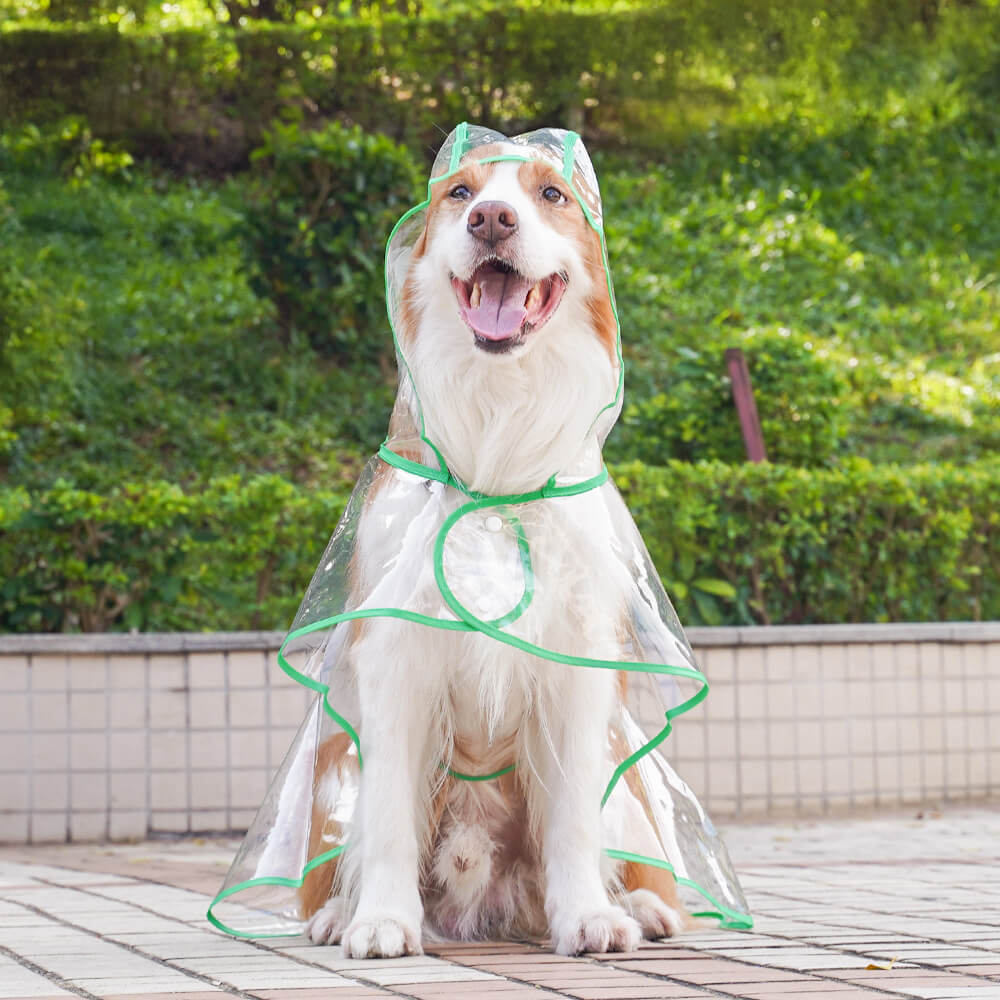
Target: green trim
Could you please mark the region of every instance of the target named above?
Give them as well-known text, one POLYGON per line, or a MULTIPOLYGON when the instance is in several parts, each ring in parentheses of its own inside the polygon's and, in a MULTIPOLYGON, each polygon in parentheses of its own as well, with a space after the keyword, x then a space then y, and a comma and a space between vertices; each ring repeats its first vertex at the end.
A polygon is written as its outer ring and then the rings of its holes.
POLYGON ((696 891, 716 908, 712 911, 702 911, 690 914, 695 918, 710 917, 719 919, 723 928, 746 930, 752 929, 754 925, 752 915, 731 909, 719 902, 706 890, 693 880, 677 875, 673 866, 669 862, 627 851, 607 848, 604 853, 614 859, 646 864, 669 871, 678 883, 696 891))
POLYGON ((216 917, 213 911, 217 905, 236 893, 249 888, 266 885, 275 885, 296 889, 301 888, 307 875, 314 869, 338 856, 345 849, 346 845, 341 845, 319 855, 306 864, 299 879, 276 876, 268 876, 250 879, 220 891, 210 904, 205 917, 217 928, 235 937, 252 939, 267 938, 296 937, 301 935, 301 930, 289 932, 266 934, 243 932, 229 927, 216 917))
MULTIPOLYGON (((307 875, 316 868, 340 855, 347 845, 340 845, 312 859, 303 869, 301 877, 297 879, 274 876, 249 879, 221 891, 213 900, 206 913, 207 919, 218 929, 234 937, 250 939, 296 937, 301 935, 301 930, 267 934, 245 932, 229 927, 214 914, 214 908, 229 897, 246 889, 267 885, 275 885, 296 889, 301 888, 307 875)), ((669 871, 679 883, 697 892, 713 906, 713 910, 699 911, 691 915, 697 918, 714 918, 719 920, 722 927, 727 929, 750 930, 754 925, 752 915, 734 910, 720 903, 706 890, 693 880, 677 875, 673 866, 668 862, 627 851, 607 848, 603 852, 613 859, 646 864, 669 871)), ((460 775, 449 770, 449 774, 464 780, 479 781, 490 780, 514 770, 513 765, 491 775, 479 776, 460 775)))
POLYGON ((448 172, 450 174, 456 170, 463 154, 467 141, 469 124, 466 122, 461 122, 456 128, 456 132, 451 153, 448 172))
POLYGON ((632 766, 662 743, 672 731, 672 719, 690 710, 702 702, 708 695, 709 687, 706 679, 701 674, 702 687, 690 698, 684 702, 665 712, 666 723, 660 732, 620 764, 613 774, 606 789, 601 803, 603 807, 621 776, 632 766))
POLYGON ((517 605, 509 612, 491 623, 496 627, 501 628, 518 620, 531 603, 534 597, 535 589, 535 578, 531 561, 530 550, 524 530, 519 518, 513 516, 508 520, 514 527, 521 564, 522 574, 524 585, 522 596, 517 605))
POLYGON ((603 464, 600 472, 582 481, 564 486, 557 485, 555 474, 541 488, 516 494, 489 495, 472 491, 446 469, 438 470, 411 459, 405 458, 389 448, 387 442, 383 442, 379 450, 379 457, 388 464, 424 479, 431 479, 452 487, 469 497, 474 502, 483 506, 514 505, 544 499, 573 496, 602 486, 609 478, 607 467, 603 464))
POLYGON ((567 182, 571 182, 573 170, 575 165, 575 159, 576 145, 580 138, 578 133, 571 131, 567 133, 564 144, 562 175, 567 182))
POLYGON ((402 456, 391 450, 386 441, 381 444, 378 455, 382 460, 389 464, 423 478, 437 481, 459 488, 457 483, 446 468, 436 469, 402 456))
POLYGON ((483 775, 471 775, 460 772, 450 768, 447 769, 449 776, 460 780, 477 782, 493 780, 514 771, 516 768, 516 763, 489 774, 483 775))
POLYGON ((672 725, 669 717, 663 728, 650 740, 637 751, 622 761, 614 771, 602 797, 601 804, 602 810, 618 781, 635 763, 662 743, 672 731, 672 725))

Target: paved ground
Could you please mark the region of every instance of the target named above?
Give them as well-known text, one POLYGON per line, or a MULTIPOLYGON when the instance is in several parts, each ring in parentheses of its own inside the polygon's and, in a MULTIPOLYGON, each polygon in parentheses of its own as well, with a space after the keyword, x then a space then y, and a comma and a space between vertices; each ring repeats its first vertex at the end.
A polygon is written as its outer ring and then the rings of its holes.
POLYGON ((588 1000, 735 997, 757 1000, 848 1000, 855 997, 1000 999, 1000 803, 996 809, 805 823, 731 826, 726 834, 758 924, 754 932, 698 931, 669 943, 647 945, 634 954, 565 960, 532 945, 496 943, 441 947, 421 958, 371 962, 344 962, 337 948, 314 948, 297 939, 274 946, 236 941, 212 930, 203 916, 229 862, 234 844, 220 841, 161 841, 125 846, 0 848, 0 998, 150 998, 200 1000, 231 996, 252 1000, 355 1000, 378 997, 406 997, 427 1000, 488 997, 504 1000, 565 996, 588 1000))

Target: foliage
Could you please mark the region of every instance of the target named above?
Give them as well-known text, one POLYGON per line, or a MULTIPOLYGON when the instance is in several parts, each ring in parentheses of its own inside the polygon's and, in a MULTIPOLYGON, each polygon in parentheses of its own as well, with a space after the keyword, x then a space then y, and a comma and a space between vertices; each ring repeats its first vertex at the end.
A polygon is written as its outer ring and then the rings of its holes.
POLYGON ((245 480, 233 477, 211 481, 201 492, 185 493, 176 485, 160 481, 127 484, 101 495, 60 483, 35 496, 20 488, 0 494, 0 631, 67 631, 279 628, 287 624, 296 600, 347 497, 334 491, 301 491, 280 477, 264 475, 245 480))
POLYGON ((741 453, 738 423, 723 404, 728 392, 721 356, 727 347, 743 347, 750 359, 769 452, 779 460, 816 464, 852 452, 883 461, 972 458, 989 454, 1000 445, 1000 372, 996 318, 1000 311, 1000 219, 986 212, 998 168, 996 90, 989 108, 981 101, 985 67, 1000 60, 1000 39, 956 68, 956 53, 941 42, 935 56, 914 67, 898 48, 869 53, 867 87, 839 86, 827 93, 821 115, 815 85, 796 110, 779 110, 780 120, 715 128, 690 136, 686 147, 637 169, 635 159, 605 156, 601 164, 612 267, 621 304, 629 373, 623 432, 611 440, 613 458, 734 458, 741 453), (776 398, 754 356, 761 343, 775 343, 784 330, 788 333, 777 364, 786 401, 776 398), (888 63, 890 55, 902 65, 897 77, 888 63))
MULTIPOLYGON (((1000 618, 1000 465, 994 460, 970 466, 877 466, 858 460, 832 470, 811 470, 780 466, 671 463, 661 468, 634 462, 613 470, 683 620, 693 624, 1000 618)), ((277 476, 225 477, 187 491, 161 480, 130 484, 99 494, 59 484, 38 493, 15 488, 0 495, 0 631, 281 628, 286 624, 346 500, 345 491, 301 488, 277 476)))
MULTIPOLYGON (((670 458, 738 460, 744 452, 722 359, 726 347, 741 346, 748 355, 770 456, 780 462, 820 465, 856 452, 877 461, 972 460, 1000 447, 1000 370, 995 321, 1000 312, 1000 218, 981 209, 993 197, 998 155, 990 116, 973 117, 960 93, 936 120, 921 98, 911 100, 906 130, 861 108, 861 121, 844 112, 837 130, 827 135, 806 121, 758 129, 725 140, 705 135, 658 166, 606 154, 599 161, 628 368, 625 412, 607 447, 611 460, 661 463, 670 458)), ((0 476, 38 485, 63 477, 90 489, 145 475, 187 482, 227 471, 274 471, 301 481, 332 483, 348 479, 385 432, 393 374, 318 353, 303 333, 277 335, 273 308, 251 292, 237 234, 251 200, 246 176, 220 184, 169 179, 143 169, 75 176, 79 157, 55 129, 10 131, 0 143, 0 171, 9 193, 2 250, 5 301, 17 301, 22 325, 17 350, 7 349, 0 476)), ((390 349, 387 322, 374 305, 356 334, 371 352, 390 349)), ((385 221, 369 235, 381 243, 389 227, 385 221)), ((387 175, 400 165, 392 152, 387 175)))
MULTIPOLYGON (((609 145, 648 150, 734 114, 776 117, 785 110, 816 117, 815 90, 835 87, 855 96, 862 85, 887 103, 894 90, 879 91, 873 76, 885 68, 880 58, 871 59, 873 46, 905 49, 906 57, 895 73, 913 69, 950 32, 955 51, 982 50, 997 33, 996 0, 970 8, 908 0, 844 0, 787 4, 745 0, 734 17, 733 0, 696 0, 682 4, 567 3, 429 4, 420 17, 366 10, 366 16, 302 17, 290 24, 252 18, 237 32, 218 25, 168 28, 123 20, 71 25, 26 20, 9 22, 0 34, 0 87, 20 120, 44 120, 69 113, 83 115, 103 140, 120 140, 162 163, 216 170, 242 165, 273 119, 346 119, 420 149, 434 142, 441 125, 468 119, 512 131, 564 121, 609 145)), ((290 14, 295 0, 282 0, 290 14)))
POLYGON ((627 361, 625 412, 607 447, 685 621, 723 622, 997 617, 995 453, 1000 446, 1000 215, 992 211, 1000 152, 1000 3, 841 0, 823 5, 745 3, 737 19, 728 0, 610 10, 602 1, 495 8, 435 4, 418 24, 377 10, 335 21, 155 30, 164 12, 151 8, 133 24, 45 25, 0 26, 0 89, 23 121, 0 136, 0 548, 0 628, 194 628, 284 624, 349 484, 384 432, 394 373, 370 360, 389 348, 376 249, 404 202, 411 166, 386 138, 359 137, 348 176, 375 177, 399 199, 391 211, 346 185, 370 242, 340 275, 346 237, 325 217, 299 231, 303 190, 319 191, 328 161, 343 164, 354 132, 316 127, 336 118, 378 128, 426 158, 436 127, 469 117, 510 130, 553 122, 581 124, 597 158, 627 361), (722 355, 729 346, 747 352, 772 466, 680 465, 670 459, 740 461, 743 451, 722 355), (245 242, 256 223, 280 240, 280 258, 247 260, 245 242), (268 152, 245 173, 219 180, 269 132, 268 152), (302 296, 323 329, 302 321, 295 295, 302 296), (273 215, 251 223, 271 198, 273 215))
POLYGON ((672 463, 658 468, 631 462, 613 470, 683 621, 707 624, 726 624, 997 619, 1000 614, 1000 465, 992 459, 963 467, 938 464, 903 467, 853 460, 831 469, 808 469, 766 464, 672 463))
POLYGON ((134 161, 129 153, 119 148, 112 148, 99 138, 95 138, 88 124, 78 116, 71 116, 41 128, 30 122, 6 137, 3 142, 4 160, 23 170, 57 172, 78 185, 85 184, 95 176, 126 182, 130 179, 130 168, 134 161))
MULTIPOLYGON (((823 464, 835 456, 851 423, 846 412, 847 382, 840 363, 825 351, 817 352, 812 342, 784 327, 773 330, 749 329, 737 338, 748 360, 762 431, 771 461, 796 465, 823 464)), ((627 454, 653 465, 670 458, 693 460, 707 456, 732 463, 746 457, 721 345, 699 348, 676 343, 663 346, 664 373, 653 394, 628 403, 622 419, 624 435, 612 445, 614 455, 627 454)))
POLYGON ((418 171, 408 151, 384 137, 334 123, 322 130, 303 131, 296 125, 277 125, 252 157, 256 168, 241 221, 237 227, 250 267, 250 285, 256 294, 274 303, 278 323, 288 343, 300 332, 320 354, 348 360, 371 360, 386 353, 383 258, 386 235, 397 218, 415 201, 418 171))
POLYGON ((0 398, 6 408, 4 449, 0 451, 0 479, 35 486, 63 479, 81 488, 103 490, 124 480, 167 478, 183 483, 229 472, 275 472, 334 485, 356 474, 358 441, 374 441, 384 430, 391 394, 383 380, 325 361, 299 336, 287 345, 276 335, 271 307, 250 291, 235 231, 245 199, 243 186, 171 180, 139 170, 128 184, 96 174, 80 186, 57 171, 18 166, 0 145, 0 161, 11 207, 0 256, 4 304, 16 290, 21 327, 0 356, 0 398))
POLYGON ((51 322, 51 314, 38 299, 36 286, 22 266, 17 250, 21 247, 21 223, 0 181, 0 467, 16 453, 19 445, 19 432, 22 427, 36 425, 43 420, 47 407, 57 405, 66 388, 66 375, 62 364, 66 340, 63 329, 51 322))

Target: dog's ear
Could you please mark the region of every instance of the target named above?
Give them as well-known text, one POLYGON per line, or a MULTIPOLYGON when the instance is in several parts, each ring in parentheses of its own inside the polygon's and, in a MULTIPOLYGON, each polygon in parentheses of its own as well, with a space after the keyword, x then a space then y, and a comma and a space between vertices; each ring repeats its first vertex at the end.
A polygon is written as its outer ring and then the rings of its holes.
POLYGON ((586 264, 593 282, 593 292, 587 299, 586 304, 594 330, 605 347, 613 363, 617 363, 617 346, 618 326, 612 303, 608 275, 605 267, 602 237, 588 225, 586 237, 587 245, 586 264))
MULTIPOLYGON (((587 302, 587 307, 590 314, 594 329, 597 333, 600 340, 607 350, 612 361, 616 361, 617 326, 610 300, 607 294, 603 295, 598 294, 590 297, 587 302)), ((602 269, 601 280, 604 278, 602 269)))
POLYGON ((413 248, 411 260, 415 261, 419 259, 426 253, 428 236, 428 226, 426 221, 419 238, 413 248))

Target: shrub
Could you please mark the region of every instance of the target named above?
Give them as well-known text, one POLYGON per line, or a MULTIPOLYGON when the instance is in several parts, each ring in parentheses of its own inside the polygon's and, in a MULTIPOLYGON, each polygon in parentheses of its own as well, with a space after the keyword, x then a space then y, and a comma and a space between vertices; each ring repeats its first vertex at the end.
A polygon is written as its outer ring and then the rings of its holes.
POLYGON ((68 116, 60 121, 38 125, 28 123, 0 138, 0 162, 7 161, 13 166, 22 170, 57 172, 77 184, 85 184, 93 177, 99 175, 110 180, 128 181, 129 170, 134 161, 130 154, 95 137, 89 125, 79 116, 68 116))
MULTIPOLYGON (((808 338, 781 327, 776 330, 754 330, 728 343, 741 346, 746 356, 768 456, 772 462, 794 465, 821 465, 833 458, 849 424, 843 403, 848 387, 840 362, 823 355, 808 338)), ((677 360, 668 366, 655 393, 625 407, 619 439, 614 444, 615 454, 633 456, 654 466, 671 458, 684 460, 711 459, 735 463, 746 457, 724 358, 723 344, 701 348, 676 347, 677 360)))
MULTIPOLYGON (((1000 617, 1000 462, 994 460, 967 466, 876 466, 857 460, 835 469, 811 470, 774 465, 674 464, 657 468, 633 462, 613 470, 683 622, 690 624, 726 624, 990 619, 1000 617)), ((228 477, 189 492, 162 481, 126 485, 101 495, 61 485, 38 493, 13 488, 0 494, 0 631, 60 631, 137 628, 147 630, 280 628, 289 621, 346 500, 346 491, 304 489, 274 475, 249 478, 228 477)))
POLYGON ((22 222, 8 200, 4 187, 0 181, 0 471, 22 449, 21 432, 25 425, 41 422, 47 407, 66 385, 66 376, 63 365, 64 331, 47 323, 45 312, 33 281, 25 272, 16 248, 22 222))
POLYGON ((160 481, 128 484, 102 495, 61 484, 36 495, 19 488, 0 495, 0 632, 280 628, 288 622, 347 497, 340 492, 300 490, 279 477, 263 475, 246 480, 233 477, 213 481, 200 492, 185 492, 178 486, 160 481))
POLYGON ((853 460, 831 469, 800 469, 768 464, 675 463, 659 468, 633 463, 618 466, 614 471, 683 620, 691 623, 728 624, 994 619, 1000 614, 1000 466, 996 459, 961 467, 944 465, 892 466, 853 460))
POLYGON ((294 125, 277 125, 253 156, 257 176, 239 231, 246 254, 253 291, 274 303, 279 324, 288 342, 301 333, 321 354, 372 359, 387 348, 388 336, 371 337, 372 331, 384 329, 385 304, 383 260, 386 237, 397 217, 415 201, 418 171, 408 152, 383 136, 363 134, 360 129, 333 124, 321 130, 305 131, 294 125))
MULTIPOLYGON (((14 26, 0 35, 0 90, 23 121, 83 114, 103 139, 118 139, 172 165, 216 169, 240 165, 273 119, 301 115, 347 119, 421 149, 434 142, 439 130, 465 118, 508 131, 571 121, 609 144, 663 150, 663 139, 741 105, 765 114, 781 103, 793 111, 815 112, 803 99, 802 79, 851 84, 862 77, 881 102, 894 100, 893 86, 871 87, 871 42, 901 40, 916 65, 927 34, 920 19, 939 5, 916 0, 840 0, 836 3, 773 4, 764 0, 697 0, 684 4, 621 4, 607 0, 593 3, 426 4, 418 18, 391 13, 365 17, 299 15, 302 23, 245 22, 239 30, 221 28, 123 31, 113 26, 14 26)), ((963 56, 976 37, 988 37, 993 4, 941 4, 940 35, 956 20, 972 26, 960 43, 963 56)), ((60 0, 69 11, 101 6, 106 0, 60 0)), ((218 9, 244 6, 233 0, 218 9)))

